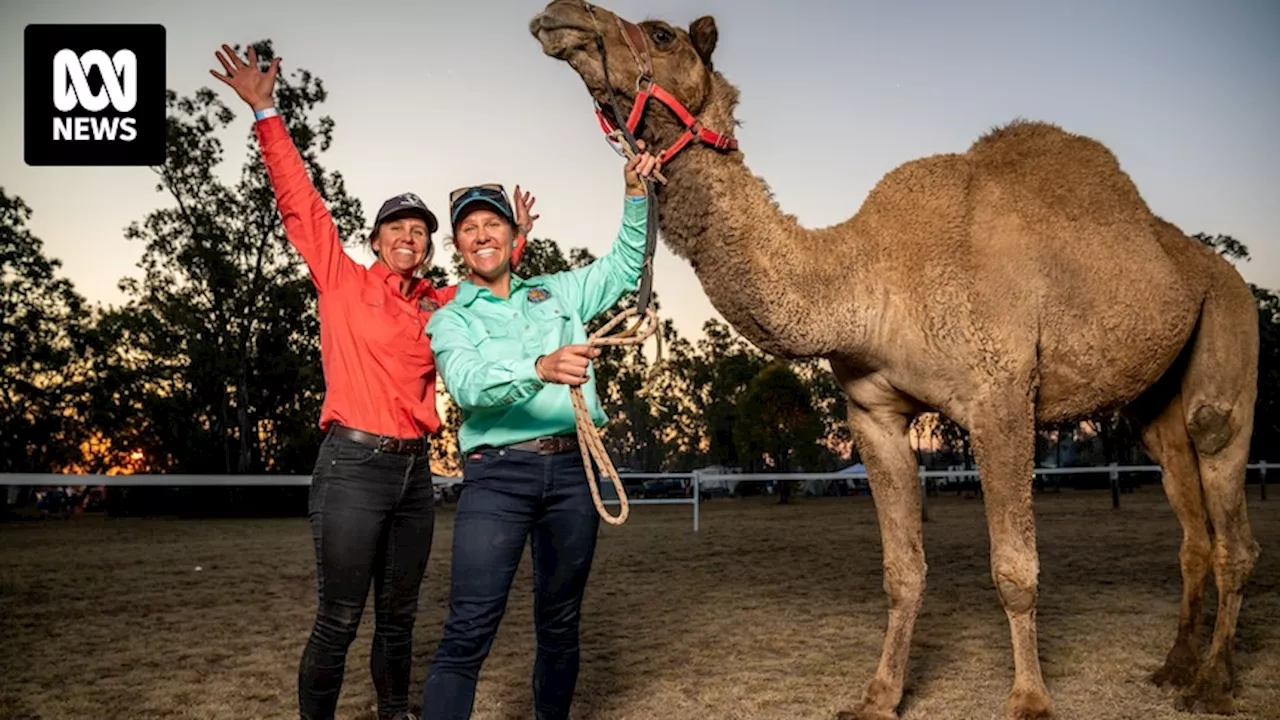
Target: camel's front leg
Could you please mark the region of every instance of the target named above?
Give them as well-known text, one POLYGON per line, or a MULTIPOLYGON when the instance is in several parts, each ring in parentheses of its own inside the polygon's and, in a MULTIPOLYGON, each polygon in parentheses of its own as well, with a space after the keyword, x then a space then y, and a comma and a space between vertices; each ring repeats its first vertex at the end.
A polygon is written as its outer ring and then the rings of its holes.
POLYGON ((1038 653, 1036 622, 1036 602, 1038 587, 1038 555, 1032 503, 1032 478, 1034 463, 1034 412, 1031 398, 1016 394, 1011 398, 992 400, 973 411, 971 437, 974 456, 980 475, 989 530, 992 576, 1009 621, 1014 659, 1014 682, 1008 701, 1008 716, 1019 720, 1047 720, 1057 716, 1043 681, 1038 653))
POLYGON ((895 409, 876 410, 858 406, 856 401, 850 403, 849 419, 854 439, 867 471, 882 538, 884 582, 889 604, 888 622, 879 666, 856 711, 839 713, 838 720, 897 720, 896 708, 902 697, 911 639, 926 583, 926 566, 923 548, 920 487, 915 457, 909 444, 908 417, 895 409))

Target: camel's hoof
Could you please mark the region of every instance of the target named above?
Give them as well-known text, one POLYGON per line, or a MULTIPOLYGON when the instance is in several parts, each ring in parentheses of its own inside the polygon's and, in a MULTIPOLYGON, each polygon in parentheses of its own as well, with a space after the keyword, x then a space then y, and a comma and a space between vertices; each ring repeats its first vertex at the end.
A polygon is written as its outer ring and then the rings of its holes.
POLYGON ((1031 691, 1014 691, 1010 696, 1007 707, 1009 720, 1056 720, 1057 716, 1054 706, 1048 695, 1044 691, 1035 690, 1031 691))
POLYGON ((1216 662, 1209 661, 1202 667, 1189 687, 1181 694, 1176 703, 1177 707, 1182 711, 1225 715, 1232 715, 1236 713, 1236 706, 1233 694, 1233 679, 1229 664, 1225 661, 1220 660, 1216 662))
POLYGON ((1223 715, 1234 715, 1237 711, 1235 700, 1229 691, 1221 687, 1214 687, 1207 683, 1198 683, 1180 695, 1176 702, 1176 707, 1182 711, 1192 713, 1203 713, 1223 715))
POLYGON ((1150 677, 1150 681, 1158 687, 1184 689, 1189 687, 1193 684, 1199 660, 1195 650, 1179 643, 1170 652, 1163 666, 1153 673, 1150 677))
POLYGON ((899 720, 895 707, 901 695, 893 691, 887 682, 876 677, 869 684, 864 694, 854 710, 837 712, 836 720, 899 720))
POLYGON ((837 713, 835 720, 899 720, 898 714, 891 712, 884 712, 862 706, 852 711, 844 711, 837 713))

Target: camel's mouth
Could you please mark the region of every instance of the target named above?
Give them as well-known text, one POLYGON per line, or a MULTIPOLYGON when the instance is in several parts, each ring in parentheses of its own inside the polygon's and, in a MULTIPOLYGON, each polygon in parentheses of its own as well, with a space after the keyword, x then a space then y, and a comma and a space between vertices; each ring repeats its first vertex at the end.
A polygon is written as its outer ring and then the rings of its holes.
POLYGON ((586 24, 581 19, 562 12, 548 10, 535 16, 530 22, 529 31, 539 42, 545 54, 560 60, 567 60, 576 52, 586 49, 594 38, 594 29, 586 24))
MULTIPOLYGON (((595 51, 595 45, 599 40, 596 19, 584 9, 584 3, 567 0, 553 0, 543 11, 534 16, 529 24, 529 31, 537 39, 546 55, 565 62, 576 71, 597 103, 604 105, 609 101, 604 82, 603 68, 595 51)), ((620 95, 631 95, 618 88, 620 95)), ((617 125, 616 119, 609 117, 610 121, 617 125)))

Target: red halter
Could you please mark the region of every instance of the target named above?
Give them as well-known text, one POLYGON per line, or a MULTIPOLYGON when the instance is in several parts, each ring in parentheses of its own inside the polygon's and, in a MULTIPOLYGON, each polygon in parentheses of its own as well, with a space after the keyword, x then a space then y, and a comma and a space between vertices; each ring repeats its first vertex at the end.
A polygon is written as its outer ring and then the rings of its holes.
MULTIPOLYGON (((656 100, 673 111, 685 127, 685 131, 675 142, 660 153, 659 159, 664 166, 676 154, 691 142, 696 141, 720 151, 738 149, 737 138, 719 133, 704 126, 668 91, 653 80, 652 66, 646 36, 641 28, 615 15, 627 43, 640 69, 635 100, 626 123, 627 129, 634 135, 650 99, 656 100)), ((598 102, 595 105, 595 111, 603 131, 611 136, 618 131, 617 127, 606 118, 598 102)))

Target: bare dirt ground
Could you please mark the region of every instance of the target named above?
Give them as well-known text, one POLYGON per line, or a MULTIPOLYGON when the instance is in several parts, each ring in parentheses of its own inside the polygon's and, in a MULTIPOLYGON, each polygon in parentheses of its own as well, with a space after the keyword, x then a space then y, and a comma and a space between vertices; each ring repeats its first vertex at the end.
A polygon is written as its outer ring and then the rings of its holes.
MULTIPOLYGON (((800 499, 794 506, 777 506, 770 497, 704 503, 702 533, 691 532, 691 507, 636 506, 623 528, 605 526, 585 608, 582 671, 574 716, 580 720, 825 720, 856 702, 878 659, 887 610, 881 586, 879 537, 871 501, 865 498, 800 499)), ((243 719, 296 717, 296 669, 314 609, 314 571, 306 520, 191 521, 88 518, 0 525, 0 718, 243 719)), ((1175 634, 1180 588, 1177 554, 1180 530, 1158 487, 1146 486, 1111 510, 1109 493, 1070 492, 1036 496, 1041 555, 1039 630, 1046 680, 1063 718, 1169 720, 1199 717, 1175 711, 1172 697, 1144 680, 1161 662, 1175 634)), ((1000 718, 1012 675, 1007 624, 988 573, 986 530, 980 500, 931 498, 932 521, 925 526, 929 585, 913 646, 903 720, 1000 718)), ((1261 503, 1254 485, 1249 509, 1262 555, 1241 611, 1236 661, 1241 718, 1280 718, 1280 498, 1261 503)), ((493 653, 480 678, 475 720, 515 720, 531 718, 529 677, 532 661, 531 584, 527 554, 493 653)), ((416 632, 415 696, 444 620, 452 511, 443 506, 416 632)), ((372 608, 351 651, 339 718, 373 719, 368 660, 372 608)))

